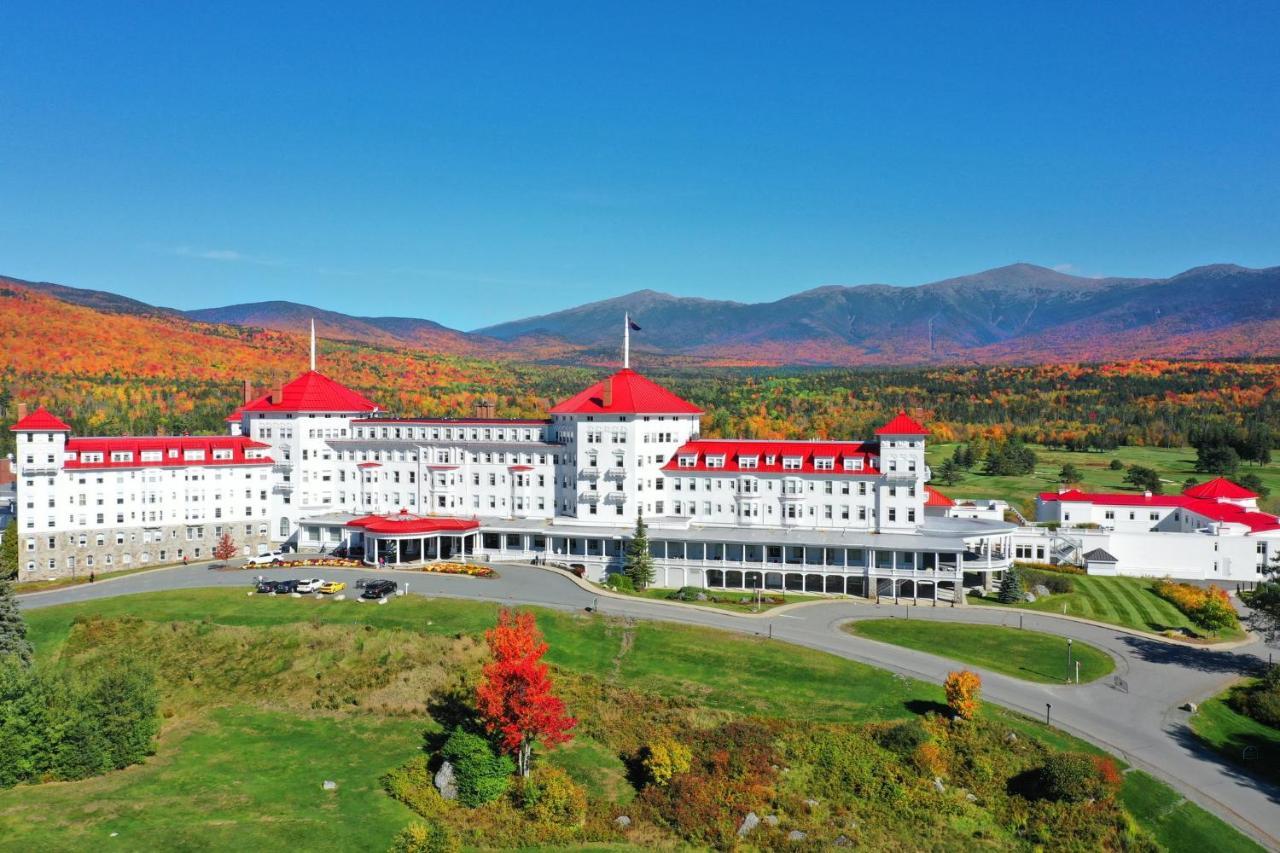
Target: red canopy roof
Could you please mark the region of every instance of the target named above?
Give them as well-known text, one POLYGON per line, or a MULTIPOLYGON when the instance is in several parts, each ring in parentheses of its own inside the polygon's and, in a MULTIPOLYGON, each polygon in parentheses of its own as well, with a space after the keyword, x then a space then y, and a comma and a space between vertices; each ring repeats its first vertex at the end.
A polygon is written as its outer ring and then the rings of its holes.
POLYGON ((41 406, 11 426, 11 431, 70 431, 70 426, 41 406))
POLYGON ((368 532, 383 534, 418 534, 457 531, 471 531, 479 528, 479 522, 474 519, 422 516, 411 514, 403 508, 399 513, 392 515, 369 515, 352 520, 346 526, 360 528, 368 532))
POLYGON ((1219 477, 1186 489, 1182 494, 1193 498, 1239 500, 1256 499, 1259 495, 1223 477, 1219 477))
POLYGON ((357 413, 378 411, 379 407, 365 397, 316 371, 312 370, 304 373, 282 387, 281 400, 274 399, 272 394, 264 395, 244 405, 241 410, 251 412, 308 412, 357 413))
POLYGON ((925 507, 950 507, 955 505, 955 501, 930 486, 925 487, 926 496, 925 507))
POLYGON ((632 370, 624 368, 606 379, 563 401, 550 410, 550 414, 680 414, 699 415, 703 413, 701 409, 632 370))
POLYGON ((883 426, 875 431, 876 435, 927 435, 929 431, 925 427, 901 410, 896 416, 883 426))

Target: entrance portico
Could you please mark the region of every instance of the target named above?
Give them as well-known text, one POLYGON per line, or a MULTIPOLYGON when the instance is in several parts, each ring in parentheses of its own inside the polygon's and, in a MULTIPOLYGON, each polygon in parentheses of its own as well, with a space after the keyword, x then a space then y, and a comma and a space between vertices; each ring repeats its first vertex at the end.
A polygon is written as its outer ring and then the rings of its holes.
POLYGON ((478 520, 414 515, 405 510, 393 515, 369 515, 347 522, 346 526, 360 532, 363 538, 364 552, 363 563, 373 566, 421 565, 435 561, 454 560, 465 563, 468 555, 475 552, 475 542, 480 526, 478 520))

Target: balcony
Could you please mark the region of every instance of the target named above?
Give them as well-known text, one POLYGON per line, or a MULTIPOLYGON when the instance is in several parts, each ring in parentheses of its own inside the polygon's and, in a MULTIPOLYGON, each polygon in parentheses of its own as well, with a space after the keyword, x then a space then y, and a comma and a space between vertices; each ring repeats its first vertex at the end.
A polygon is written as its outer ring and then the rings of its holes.
POLYGON ((579 503, 590 504, 597 504, 600 500, 600 492, 584 492, 580 494, 578 499, 579 503))
POLYGON ((597 467, 584 467, 579 472, 579 479, 594 480, 599 478, 600 472, 597 467))
POLYGON ((621 491, 605 492, 605 502, 611 504, 620 504, 626 502, 626 493, 621 491))
POLYGON ((31 463, 20 466, 19 471, 20 475, 27 476, 52 475, 57 473, 59 469, 55 463, 31 463))
POLYGON ((288 459, 278 459, 273 461, 272 470, 279 472, 287 472, 292 470, 293 466, 292 460, 288 459))
POLYGON ((625 468, 619 466, 615 466, 606 470, 604 475, 606 479, 613 480, 621 480, 625 479, 627 473, 625 468))

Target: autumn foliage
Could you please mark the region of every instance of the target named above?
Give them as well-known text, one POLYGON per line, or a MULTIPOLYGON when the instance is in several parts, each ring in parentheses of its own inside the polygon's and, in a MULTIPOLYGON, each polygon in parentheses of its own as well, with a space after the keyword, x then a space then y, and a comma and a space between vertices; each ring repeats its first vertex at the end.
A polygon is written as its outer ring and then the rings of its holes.
POLYGON ((979 675, 971 671, 965 670, 949 673, 944 684, 947 705, 957 718, 970 720, 975 717, 980 706, 979 694, 981 687, 981 680, 979 675))
POLYGON ((229 532, 224 532, 214 547, 213 552, 215 559, 222 561, 230 560, 237 555, 237 547, 229 532))
POLYGON ((501 749, 515 756, 520 774, 526 777, 529 773, 532 748, 536 741, 549 748, 568 741, 577 721, 566 713, 563 701, 553 693, 549 667, 542 659, 548 648, 531 613, 518 613, 505 609, 500 612, 498 624, 485 633, 492 659, 484 666, 482 680, 477 690, 477 709, 487 730, 499 738, 501 749))
POLYGON ((1166 578, 1156 582, 1153 589, 1156 594, 1172 603, 1200 627, 1214 633, 1239 627, 1238 617, 1225 590, 1213 585, 1206 588, 1178 582, 1166 578))

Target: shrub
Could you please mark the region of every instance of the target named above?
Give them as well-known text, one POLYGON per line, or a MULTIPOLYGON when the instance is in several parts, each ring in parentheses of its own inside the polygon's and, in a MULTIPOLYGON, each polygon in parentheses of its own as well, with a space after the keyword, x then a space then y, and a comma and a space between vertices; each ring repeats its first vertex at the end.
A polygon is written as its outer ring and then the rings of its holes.
POLYGON ((1040 781, 1044 796, 1052 800, 1077 803, 1092 799, 1100 799, 1108 795, 1120 783, 1119 774, 1112 762, 1104 775, 1102 761, 1097 757, 1082 753, 1064 752, 1050 755, 1040 772, 1040 781))
POLYGON ((1024 587, 1028 588, 1040 585, 1047 587, 1052 594, 1066 594, 1074 591, 1074 583, 1066 573, 1045 572, 1023 568, 1017 568, 1018 572, 1021 576, 1024 587))
POLYGON ((1239 688, 1231 693, 1230 705, 1239 712, 1269 726, 1280 728, 1280 665, 1273 665, 1259 682, 1251 686, 1239 688))
POLYGON ((441 749, 441 756, 453 765, 458 792, 458 800, 465 805, 473 807, 489 803, 501 796, 508 790, 516 766, 508 755, 498 755, 488 739, 462 728, 455 728, 441 749))
POLYGON ((458 853, 462 848, 460 839, 452 827, 440 821, 433 820, 426 823, 416 822, 404 828, 393 840, 389 853, 458 853))
POLYGON ((1110 470, 1117 471, 1124 470, 1125 466, 1123 462, 1119 459, 1112 459, 1108 466, 1110 470))
POLYGON ((615 572, 606 576, 605 585, 610 588, 620 591, 629 592, 634 591, 634 585, 631 578, 624 574, 615 572))
POLYGON ((1003 603, 1011 604, 1023 601, 1024 593, 1019 572, 1011 570, 1005 572, 1000 584, 998 592, 998 600, 1003 603))
POLYGON ((914 754, 915 750, 931 738, 919 719, 912 719, 882 730, 877 734, 876 739, 881 746, 901 757, 908 757, 914 754))
POLYGON ((670 739, 664 739, 647 746, 642 762, 649 780, 652 784, 666 785, 675 774, 688 772, 691 766, 692 756, 691 750, 680 742, 670 739))
POLYGON ((698 587, 684 586, 673 592, 666 597, 670 600, 687 601, 697 601, 699 595, 706 595, 705 591, 698 587))
POLYGON ((585 791, 561 769, 553 766, 543 766, 530 776, 524 779, 521 788, 521 805, 529 816, 539 823, 563 827, 580 827, 585 820, 587 801, 585 791))
POLYGON ((1205 588, 1183 583, 1177 583, 1168 578, 1157 581, 1152 590, 1159 596, 1170 602, 1193 621, 1199 627, 1212 633, 1239 628, 1238 617, 1225 591, 1214 585, 1205 588))
POLYGON ((965 720, 973 719, 980 706, 979 696, 981 685, 980 676, 973 672, 965 670, 949 673, 944 685, 947 704, 956 717, 965 720))
POLYGON ((1027 569, 1058 574, 1071 575, 1087 575, 1087 571, 1081 567, 1068 564, 1057 564, 1029 561, 1015 561, 1014 566, 1020 569, 1027 569))
POLYGON ((446 805, 446 801, 440 796, 433 783, 433 775, 429 768, 427 755, 419 755, 400 767, 391 771, 382 778, 383 788, 394 798, 404 803, 417 813, 425 817, 433 817, 440 814, 446 805))

